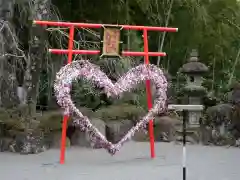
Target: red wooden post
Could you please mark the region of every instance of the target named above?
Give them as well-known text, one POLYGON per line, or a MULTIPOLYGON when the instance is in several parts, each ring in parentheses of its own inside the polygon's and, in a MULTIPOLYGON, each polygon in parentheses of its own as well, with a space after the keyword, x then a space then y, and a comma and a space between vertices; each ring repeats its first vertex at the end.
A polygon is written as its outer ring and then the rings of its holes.
MULTIPOLYGON (((61 143, 60 160, 60 164, 64 164, 65 160, 65 156, 66 140, 67 123, 68 122, 69 116, 65 115, 64 114, 62 125, 62 134, 61 143)), ((69 35, 68 53, 68 63, 71 63, 72 61, 73 51, 72 53, 73 47, 74 31, 74 26, 70 26, 69 35)))
MULTIPOLYGON (((154 158, 155 156, 155 150, 154 135, 153 120, 150 120, 149 123, 149 134, 150 144, 150 148, 151 158, 154 158)), ((145 56, 145 64, 149 64, 149 60, 148 47, 148 33, 146 28, 144 28, 143 31, 144 48, 145 56)), ((147 101, 148 109, 150 110, 152 107, 152 99, 151 88, 151 84, 150 80, 146 80, 146 87, 147 101)))
MULTIPOLYGON (((33 23, 41 25, 59 26, 66 27, 70 27, 69 38, 69 45, 67 50, 65 49, 49 49, 49 52, 57 54, 68 54, 68 63, 72 63, 72 55, 75 54, 88 54, 95 55, 100 54, 100 50, 73 50, 74 27, 85 28, 100 28, 107 24, 96 24, 82 23, 62 22, 40 21, 34 21, 33 23)), ((166 53, 162 52, 149 52, 148 49, 148 31, 158 31, 177 32, 178 30, 177 28, 165 27, 142 26, 123 25, 118 25, 124 28, 122 29, 137 30, 142 30, 143 32, 144 48, 144 52, 139 52, 123 51, 122 54, 124 56, 144 56, 145 58, 145 64, 149 64, 149 56, 166 56, 166 53)), ((69 118, 68 116, 64 116, 63 118, 62 129, 62 139, 61 144, 60 163, 64 164, 65 159, 66 133, 67 126, 67 122, 69 118)), ((149 120, 149 134, 150 140, 151 158, 154 158, 155 156, 154 139, 154 135, 153 120, 149 120)), ((146 89, 148 109, 151 110, 152 106, 151 84, 150 80, 146 80, 146 89)))

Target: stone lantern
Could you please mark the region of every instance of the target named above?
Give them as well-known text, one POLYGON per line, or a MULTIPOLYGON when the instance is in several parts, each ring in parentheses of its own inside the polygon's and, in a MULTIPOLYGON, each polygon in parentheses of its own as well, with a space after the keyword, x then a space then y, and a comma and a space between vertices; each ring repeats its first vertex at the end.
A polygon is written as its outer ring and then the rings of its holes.
POLYGON ((173 78, 167 71, 162 71, 164 72, 164 76, 166 77, 168 83, 167 94, 167 104, 173 104, 174 102, 174 96, 175 98, 174 93, 174 89, 172 81, 172 77, 173 78))
MULTIPOLYGON (((202 75, 203 77, 204 73, 208 72, 208 67, 204 64, 200 62, 199 62, 197 50, 193 49, 191 53, 188 62, 181 67, 181 72, 187 75, 187 81, 186 85, 182 88, 183 93, 187 101, 187 104, 195 105, 199 105, 203 103, 201 103, 202 97, 206 94, 207 90, 202 85, 203 80, 202 75)), ((189 111, 188 114, 188 127, 192 129, 199 128, 200 126, 199 122, 202 115, 202 111, 189 111)))

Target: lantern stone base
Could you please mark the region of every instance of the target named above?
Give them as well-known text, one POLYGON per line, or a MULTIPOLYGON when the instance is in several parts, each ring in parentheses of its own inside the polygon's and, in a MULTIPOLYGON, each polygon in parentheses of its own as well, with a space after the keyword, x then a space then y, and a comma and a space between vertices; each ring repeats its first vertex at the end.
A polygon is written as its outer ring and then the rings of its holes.
MULTIPOLYGON (((195 128, 191 127, 192 128, 188 127, 186 131, 186 142, 192 144, 199 144, 201 140, 200 129, 199 127, 193 127, 195 128)), ((182 142, 183 140, 183 133, 182 129, 180 130, 179 128, 176 132, 176 142, 182 142)))

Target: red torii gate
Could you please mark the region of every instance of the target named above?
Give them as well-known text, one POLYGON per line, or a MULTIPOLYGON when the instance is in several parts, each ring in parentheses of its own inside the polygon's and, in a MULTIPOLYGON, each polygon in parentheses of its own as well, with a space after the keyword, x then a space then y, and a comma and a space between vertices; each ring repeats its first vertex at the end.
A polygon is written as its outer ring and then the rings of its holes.
MULTIPOLYGON (((148 47, 148 31, 173 32, 177 32, 179 28, 163 27, 144 26, 122 25, 97 24, 83 23, 62 22, 44 21, 39 21, 37 20, 32 22, 35 24, 42 25, 68 27, 70 28, 69 33, 69 40, 68 49, 49 49, 49 52, 57 54, 68 54, 68 63, 71 63, 72 61, 73 54, 81 54, 98 55, 103 51, 97 50, 74 50, 73 47, 74 31, 75 27, 78 28, 98 28, 111 27, 120 29, 131 30, 138 30, 143 31, 144 52, 140 52, 124 51, 120 52, 122 56, 145 56, 145 64, 149 64, 149 56, 166 56, 166 53, 162 52, 149 52, 148 47)), ((60 156, 60 164, 64 164, 65 158, 65 150, 66 136, 67 122, 69 118, 68 116, 63 116, 62 131, 61 149, 60 156)), ((154 135, 153 120, 149 120, 149 125, 150 149, 151 154, 151 158, 155 158, 154 135)), ((148 109, 152 109, 152 100, 151 87, 150 80, 146 80, 146 89, 148 109)), ((118 45, 120 40, 118 38, 118 45)), ((120 50, 118 46, 119 51, 120 50)), ((113 55, 108 55, 111 56, 113 55)))

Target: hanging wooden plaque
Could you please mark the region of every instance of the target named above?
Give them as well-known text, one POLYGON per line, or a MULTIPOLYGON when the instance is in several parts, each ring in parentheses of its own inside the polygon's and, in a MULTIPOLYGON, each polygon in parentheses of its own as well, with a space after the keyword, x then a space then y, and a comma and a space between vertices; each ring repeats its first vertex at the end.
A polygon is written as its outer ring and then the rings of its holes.
POLYGON ((120 26, 103 26, 102 33, 101 49, 101 53, 100 58, 115 57, 121 57, 122 47, 121 37, 121 33, 122 27, 120 26))

